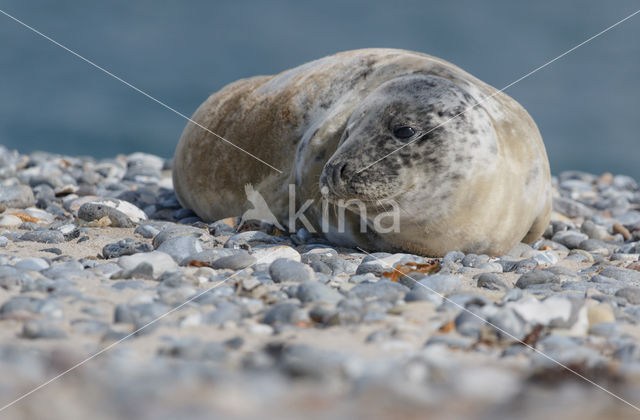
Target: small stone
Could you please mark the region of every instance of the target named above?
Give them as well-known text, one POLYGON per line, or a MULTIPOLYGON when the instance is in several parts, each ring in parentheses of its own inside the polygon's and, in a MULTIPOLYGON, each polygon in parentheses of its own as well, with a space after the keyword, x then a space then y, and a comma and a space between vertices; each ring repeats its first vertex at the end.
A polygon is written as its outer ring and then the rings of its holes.
POLYGON ((44 243, 59 243, 64 242, 65 239, 63 234, 56 230, 36 230, 34 231, 26 232, 20 236, 20 240, 24 241, 28 241, 44 243))
POLYGON ((14 215, 7 214, 5 215, 0 216, 0 228, 15 228, 19 226, 23 223, 22 219, 14 215))
POLYGON ((217 304, 214 311, 209 313, 204 317, 204 321, 209 324, 220 325, 229 322, 237 322, 241 321, 243 317, 243 313, 242 308, 238 305, 228 302, 224 301, 217 304))
POLYGON ((157 249, 165 242, 183 236, 190 236, 198 239, 205 244, 212 244, 216 242, 211 235, 206 230, 193 226, 171 225, 161 230, 153 239, 153 246, 157 249))
POLYGON ((569 256, 568 258, 571 259, 575 260, 579 262, 588 262, 592 263, 594 262, 594 258, 589 252, 582 250, 578 249, 574 249, 570 251, 569 256))
POLYGON ((153 224, 144 224, 139 226, 135 229, 134 233, 142 236, 143 238, 148 239, 152 238, 160 232, 160 230, 156 228, 153 224))
POLYGON ((250 279, 246 279, 242 280, 242 288, 245 290, 250 291, 258 287, 262 284, 258 279, 254 278, 248 278, 250 279))
POLYGON ((488 262, 489 258, 487 255, 486 255, 467 254, 462 260, 461 262, 464 267, 476 268, 480 265, 488 262))
POLYGON ((263 323, 270 325, 286 324, 295 322, 298 316, 299 308, 297 304, 283 302, 274 305, 268 310, 263 319, 263 323))
POLYGON ((585 220, 581 227, 581 231, 589 236, 590 238, 600 240, 604 240, 610 235, 605 228, 596 224, 590 220, 585 220))
POLYGON ((582 217, 589 217, 593 214, 593 210, 581 203, 577 201, 564 197, 553 197, 552 206, 553 204, 553 210, 558 212, 566 216, 571 218, 582 217))
POLYGON ((14 264, 15 269, 30 271, 41 271, 45 269, 49 268, 49 263, 45 260, 41 258, 25 258, 14 264))
POLYGON ((588 321, 590 326, 601 323, 615 322, 615 316, 612 309, 610 305, 605 303, 601 303, 599 304, 587 306, 587 315, 588 321))
POLYGON ((294 282, 301 283, 306 281, 313 280, 314 276, 313 271, 306 265, 296 261, 284 258, 278 258, 269 267, 269 274, 273 281, 277 283, 288 282, 294 282))
POLYGON ((57 280, 71 276, 82 274, 84 270, 84 266, 76 261, 65 261, 51 266, 47 269, 41 271, 41 274, 51 279, 57 280))
POLYGON ((554 251, 549 250, 545 251, 537 251, 533 253, 532 258, 541 266, 547 266, 554 265, 558 263, 558 257, 554 251))
POLYGON ((165 241, 156 249, 159 251, 164 252, 172 256, 172 257, 177 263, 181 263, 183 260, 191 255, 197 254, 203 250, 202 244, 200 240, 192 236, 180 236, 165 241))
POLYGON ((214 248, 216 249, 205 250, 191 255, 184 259, 179 265, 187 265, 190 263, 201 263, 205 265, 211 266, 213 262, 223 257, 239 254, 244 254, 248 255, 247 251, 238 249, 218 248, 214 248))
POLYGON ((103 256, 107 259, 116 258, 127 255, 132 255, 138 253, 150 252, 153 251, 152 245, 148 243, 139 241, 129 238, 124 239, 104 246, 102 252, 103 256))
POLYGON ((6 207, 4 208, 16 208, 21 209, 33 206, 36 202, 31 189, 28 185, 16 184, 18 185, 4 185, 0 186, 0 203, 6 207))
POLYGON ((570 249, 578 248, 581 243, 586 240, 589 239, 587 235, 581 232, 574 230, 567 230, 556 233, 552 238, 552 240, 561 244, 565 246, 570 249))
POLYGON ((615 296, 623 298, 628 302, 634 305, 640 304, 640 287, 626 287, 618 290, 615 294, 615 296))
POLYGON ((399 299, 409 292, 409 288, 398 283, 385 280, 380 280, 374 283, 365 282, 360 283, 353 287, 348 293, 350 296, 354 296, 364 300, 379 299, 389 301, 395 301, 399 299))
POLYGON ((511 256, 515 258, 521 258, 524 254, 529 252, 532 251, 532 247, 529 245, 521 242, 517 244, 510 250, 510 251, 505 254, 511 256))
POLYGON ((139 253, 133 255, 123 256, 118 259, 118 265, 127 271, 136 268, 141 263, 145 263, 150 264, 153 268, 154 277, 156 277, 168 270, 177 268, 177 265, 170 255, 159 251, 151 251, 153 252, 139 253))
POLYGON ((431 292, 425 288, 421 287, 416 287, 407 293, 404 298, 405 302, 428 301, 437 304, 441 303, 442 299, 438 296, 431 292))
POLYGON ((603 323, 598 323, 590 326, 588 333, 591 335, 610 338, 619 335, 622 331, 620 325, 614 322, 601 322, 603 323))
POLYGON ((508 289, 507 285, 501 280, 499 279, 497 275, 490 273, 484 273, 477 276, 477 287, 485 288, 491 290, 495 290, 502 291, 508 289))
POLYGON ((460 251, 450 251, 444 256, 442 260, 442 264, 451 263, 460 263, 465 256, 465 254, 460 251))
POLYGON ((33 339, 43 338, 44 339, 55 339, 66 338, 66 333, 56 324, 46 320, 31 320, 24 323, 22 336, 26 338, 33 339))
POLYGON ((611 278, 624 282, 636 284, 640 284, 640 272, 623 268, 611 266, 607 266, 601 270, 600 269, 599 275, 611 278))
POLYGON ((443 295, 454 293, 462 287, 462 277, 457 275, 437 274, 429 276, 416 277, 417 283, 412 283, 412 290, 419 287, 427 290, 432 293, 443 295))
POLYGON ((274 331, 273 327, 269 325, 265 324, 252 324, 247 328, 247 332, 251 334, 258 335, 266 335, 264 336, 272 335, 274 331))
POLYGON ((294 248, 284 245, 280 245, 278 246, 273 246, 257 247, 253 248, 252 256, 257 260, 257 264, 270 264, 280 258, 284 258, 300 262, 301 258, 300 254, 294 248))
POLYGON ((124 213, 116 208, 116 206, 110 205, 103 203, 92 203, 84 203, 78 211, 78 216, 79 218, 88 222, 99 221, 103 220, 105 218, 109 218, 111 226, 116 227, 126 228, 135 226, 132 220, 124 213))
POLYGON ((296 296, 302 303, 313 302, 325 302, 334 304, 343 299, 343 296, 338 292, 332 288, 324 284, 313 281, 308 281, 298 285, 296 296))
POLYGON ((543 270, 535 270, 530 272, 523 274, 516 282, 515 286, 519 288, 524 289, 534 285, 553 283, 558 283, 560 282, 557 276, 551 272, 543 270))
POLYGON ((246 253, 240 253, 216 259, 211 265, 213 269, 224 269, 239 270, 244 269, 252 265, 256 264, 256 258, 253 256, 246 253))
POLYGON ((631 239, 631 234, 628 229, 621 224, 616 222, 613 226, 613 234, 617 233, 622 235, 625 241, 627 241, 631 239))

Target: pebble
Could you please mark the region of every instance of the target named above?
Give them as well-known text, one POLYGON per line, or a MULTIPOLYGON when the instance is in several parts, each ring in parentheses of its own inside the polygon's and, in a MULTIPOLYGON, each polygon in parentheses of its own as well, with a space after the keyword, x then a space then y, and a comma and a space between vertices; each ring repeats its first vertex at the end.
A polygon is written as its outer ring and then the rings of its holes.
POLYGON ((624 299, 628 302, 634 305, 640 304, 640 287, 625 287, 618 290, 615 294, 615 296, 620 297, 624 299))
POLYGON ((30 187, 22 184, 8 185, 3 185, 4 183, 0 185, 0 203, 6 208, 13 208, 22 209, 33 206, 35 203, 35 199, 32 191, 30 187))
POLYGON ((115 243, 105 245, 102 250, 102 255, 107 259, 117 258, 122 256, 153 251, 153 246, 145 242, 137 241, 130 238, 126 238, 115 243))
POLYGON ((26 232, 20 236, 20 240, 24 241, 28 241, 53 244, 56 243, 61 243, 65 241, 64 234, 56 230, 36 230, 32 231, 26 232))
POLYGON ((462 287, 462 277, 455 275, 436 274, 431 276, 416 277, 417 283, 411 284, 413 290, 419 287, 427 290, 430 292, 445 295, 456 292, 458 290, 462 287))
POLYGON ((477 287, 485 288, 490 290, 494 290, 503 291, 508 289, 508 287, 497 275, 490 273, 484 273, 474 277, 478 283, 476 283, 477 287))
POLYGON ((152 266, 154 278, 169 270, 177 268, 177 265, 171 256, 161 251, 151 251, 153 252, 139 253, 120 257, 118 260, 118 265, 125 270, 131 270, 137 267, 140 263, 145 263, 152 266))
POLYGON ((99 221, 107 217, 110 222, 109 225, 114 227, 127 228, 135 226, 134 222, 123 212, 117 209, 117 205, 113 205, 109 202, 91 202, 83 204, 79 209, 78 214, 79 218, 88 222, 99 221))
POLYGON ((25 322, 22 332, 22 337, 30 339, 61 339, 67 337, 66 333, 56 324, 46 320, 32 320, 25 322))
POLYGON ((252 256, 255 258, 258 264, 270 264, 276 260, 282 258, 284 258, 299 262, 301 261, 301 255, 294 248, 284 245, 273 246, 257 247, 253 248, 252 256))
POLYGON ((244 269, 257 263, 257 261, 255 257, 246 253, 241 253, 237 254, 231 255, 216 259, 211 265, 214 269, 224 269, 239 270, 244 269))
POLYGON ((24 222, 19 217, 9 214, 4 215, 0 216, 0 228, 14 228, 19 226, 24 222))
POLYGON ((285 258, 279 258, 272 262, 269 267, 269 274, 272 280, 277 283, 292 282, 302 283, 314 279, 314 273, 308 266, 297 261, 285 258))
POLYGON ((264 323, 273 326, 281 324, 295 323, 300 318, 299 311, 299 306, 292 303, 278 303, 272 306, 266 313, 262 321, 264 323))
POLYGON ((605 303, 600 303, 602 304, 591 305, 587 307, 587 316, 588 322, 590 326, 601 323, 608 323, 615 322, 615 316, 612 309, 610 305, 605 303))
POLYGON ((581 226, 581 231, 589 236, 590 238, 600 240, 605 240, 609 235, 609 234, 605 227, 597 225, 593 221, 589 220, 585 220, 581 226))
POLYGON ((323 302, 335 304, 344 298, 339 292, 324 284, 313 281, 307 281, 300 284, 297 289, 296 296, 302 303, 313 302, 323 302))
POLYGON ((178 264, 192 255, 196 254, 203 251, 203 246, 200 240, 192 236, 181 236, 169 239, 161 243, 157 248, 157 250, 169 254, 178 264))
POLYGON ((49 268, 50 264, 45 260, 41 258, 25 258, 17 262, 14 266, 16 269, 28 271, 41 271, 45 269, 49 268))
POLYGON ((555 283, 560 283, 559 279, 556 275, 549 271, 543 270, 536 270, 526 273, 519 277, 515 284, 516 287, 523 289, 528 288, 535 285, 555 283))
POLYGON ((385 280, 380 280, 374 283, 368 282, 363 282, 358 284, 349 290, 349 295, 368 300, 375 299, 387 300, 392 302, 404 297, 405 294, 411 289, 398 283, 385 280))

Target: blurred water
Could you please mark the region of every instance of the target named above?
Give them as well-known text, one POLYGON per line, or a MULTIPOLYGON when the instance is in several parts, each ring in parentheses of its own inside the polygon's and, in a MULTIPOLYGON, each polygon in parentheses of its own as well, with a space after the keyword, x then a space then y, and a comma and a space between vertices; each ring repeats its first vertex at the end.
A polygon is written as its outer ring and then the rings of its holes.
MULTIPOLYGON (((395 47, 425 52, 447 59, 499 89, 639 8, 638 0, 621 0, 606 3, 598 0, 515 2, 507 0, 486 1, 460 0, 455 2, 325 0, 321 2, 281 1, 125 1, 93 2, 66 0, 0 0, 0 8, 15 16, 189 116, 210 93, 238 78, 261 74, 272 74, 337 51, 367 47, 395 47)), ((186 121, 0 14, 0 144, 26 152, 39 149, 68 154, 102 156, 144 151, 170 157, 186 121)), ((640 14, 618 27, 509 89, 508 93, 524 105, 537 122, 545 140, 554 172, 566 169, 581 169, 593 172, 628 173, 640 179, 640 42, 640 14)))

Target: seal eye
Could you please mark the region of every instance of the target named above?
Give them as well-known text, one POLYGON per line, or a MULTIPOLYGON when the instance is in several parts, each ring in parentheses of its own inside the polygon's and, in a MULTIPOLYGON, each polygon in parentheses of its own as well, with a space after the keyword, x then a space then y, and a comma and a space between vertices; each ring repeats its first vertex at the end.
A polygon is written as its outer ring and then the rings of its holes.
POLYGON ((403 140, 405 140, 411 138, 415 133, 416 132, 414 128, 407 126, 398 126, 393 129, 393 135, 397 138, 403 140))

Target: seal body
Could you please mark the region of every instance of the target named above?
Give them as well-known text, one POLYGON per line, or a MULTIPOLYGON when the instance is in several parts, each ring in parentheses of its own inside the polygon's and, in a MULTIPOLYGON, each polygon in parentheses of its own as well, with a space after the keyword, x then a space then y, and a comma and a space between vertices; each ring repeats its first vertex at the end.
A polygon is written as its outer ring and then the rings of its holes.
POLYGON ((544 145, 533 119, 515 100, 444 60, 420 53, 391 49, 363 49, 334 54, 272 76, 260 76, 236 81, 210 96, 197 110, 183 132, 175 153, 173 178, 175 191, 181 203, 209 221, 242 214, 251 207, 244 192, 248 184, 263 197, 276 219, 287 225, 309 221, 333 243, 379 251, 403 251, 438 257, 452 250, 496 255, 506 252, 520 241, 530 242, 539 237, 548 224, 551 205, 550 169, 544 145), (393 228, 373 228, 385 213, 393 228), (341 214, 335 207, 346 202, 356 203, 341 214), (215 136, 212 132, 255 156, 255 158, 215 136), (292 211, 305 210, 300 218, 291 218, 292 211))

